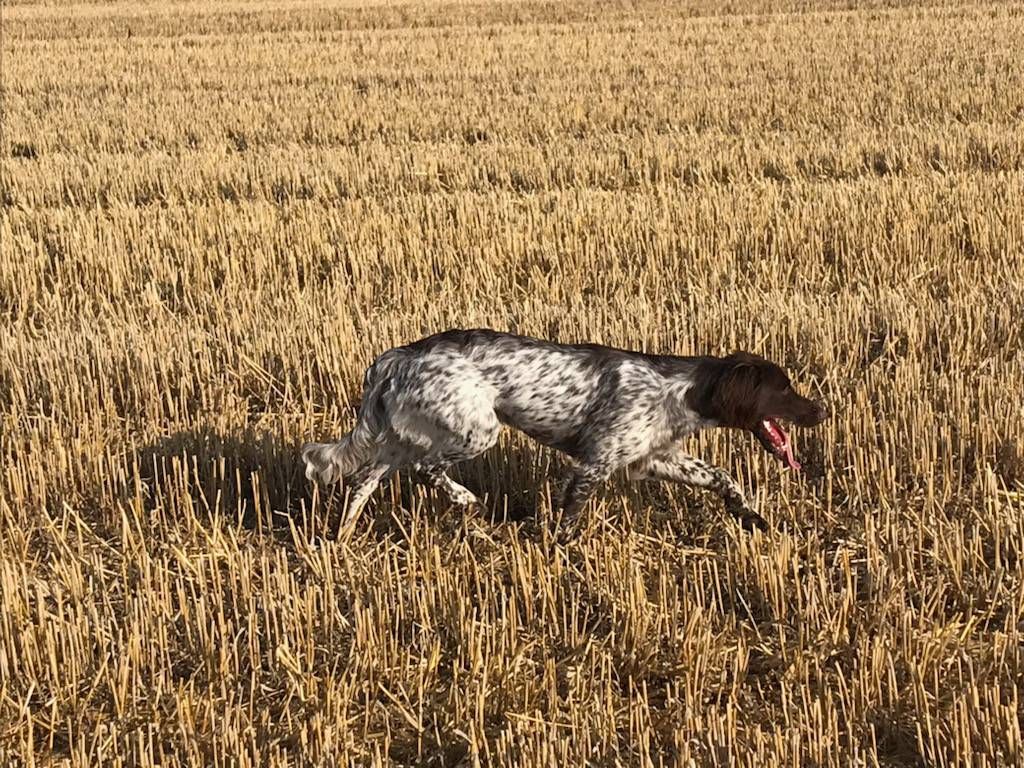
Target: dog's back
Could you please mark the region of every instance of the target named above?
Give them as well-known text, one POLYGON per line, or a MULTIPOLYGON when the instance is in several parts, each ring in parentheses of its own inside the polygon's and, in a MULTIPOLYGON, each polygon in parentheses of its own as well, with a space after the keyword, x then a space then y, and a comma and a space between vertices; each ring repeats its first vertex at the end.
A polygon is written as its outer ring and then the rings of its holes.
POLYGON ((500 420, 544 444, 576 456, 586 442, 587 431, 593 431, 600 422, 620 421, 624 427, 652 430, 665 399, 685 387, 688 368, 683 358, 655 356, 603 346, 559 344, 527 337, 481 329, 449 331, 426 338, 402 348, 409 356, 409 366, 420 376, 446 378, 456 369, 461 369, 460 379, 486 382, 494 391, 493 409, 500 420), (466 376, 467 365, 473 375, 466 376))

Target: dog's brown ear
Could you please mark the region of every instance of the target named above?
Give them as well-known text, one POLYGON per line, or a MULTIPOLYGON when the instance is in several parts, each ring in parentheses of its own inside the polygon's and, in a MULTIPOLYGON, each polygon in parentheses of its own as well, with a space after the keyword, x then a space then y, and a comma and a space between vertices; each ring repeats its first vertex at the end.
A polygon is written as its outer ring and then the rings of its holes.
POLYGON ((750 428, 754 426, 760 415, 758 411, 759 391, 762 381, 762 372, 760 367, 740 354, 728 357, 739 360, 724 369, 714 386, 711 395, 711 405, 721 424, 728 427, 750 428))

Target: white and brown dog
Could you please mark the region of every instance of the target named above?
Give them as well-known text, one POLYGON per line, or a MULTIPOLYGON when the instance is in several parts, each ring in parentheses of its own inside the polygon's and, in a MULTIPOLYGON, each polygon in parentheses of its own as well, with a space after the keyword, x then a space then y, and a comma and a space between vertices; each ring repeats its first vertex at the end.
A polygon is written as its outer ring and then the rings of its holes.
POLYGON ((766 522, 748 506, 741 488, 727 472, 681 453, 679 439, 707 427, 731 427, 751 431, 767 450, 792 469, 799 469, 780 419, 808 428, 826 419, 826 408, 796 393, 782 368, 753 354, 736 353, 724 358, 653 355, 598 345, 565 345, 483 329, 447 331, 391 350, 378 357, 365 373, 363 396, 355 428, 336 443, 311 443, 302 448, 307 478, 328 484, 345 478, 352 486, 343 526, 353 522, 378 484, 397 469, 412 466, 459 505, 477 504, 476 495, 449 477, 446 470, 453 464, 477 456, 495 444, 502 424, 515 427, 538 441, 568 454, 575 461, 560 501, 566 515, 574 517, 598 485, 619 469, 626 468, 631 479, 671 480, 715 491, 745 528, 766 529, 766 522))

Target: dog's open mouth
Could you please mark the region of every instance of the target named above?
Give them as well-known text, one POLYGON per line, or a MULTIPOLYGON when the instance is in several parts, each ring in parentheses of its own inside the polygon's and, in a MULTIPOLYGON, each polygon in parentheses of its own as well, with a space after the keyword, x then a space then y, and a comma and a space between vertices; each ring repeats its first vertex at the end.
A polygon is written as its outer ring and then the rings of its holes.
POLYGON ((778 422, 769 418, 763 420, 753 432, 765 448, 790 469, 799 470, 801 466, 794 456, 790 439, 778 422))

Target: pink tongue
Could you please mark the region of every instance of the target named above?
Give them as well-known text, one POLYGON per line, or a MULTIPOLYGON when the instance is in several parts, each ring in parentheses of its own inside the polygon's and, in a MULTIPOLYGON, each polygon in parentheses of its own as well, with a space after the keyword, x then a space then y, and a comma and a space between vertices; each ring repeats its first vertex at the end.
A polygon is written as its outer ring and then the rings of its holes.
POLYGON ((774 438, 773 443, 784 452, 783 460, 784 464, 790 469, 796 471, 800 469, 801 465, 795 458, 792 450, 792 446, 788 436, 782 428, 773 420, 764 420, 764 425, 771 436, 774 438))
POLYGON ((782 447, 785 453, 785 463, 788 468, 794 471, 800 470, 801 466, 799 462, 794 457, 791 444, 790 444, 788 437, 782 447))

